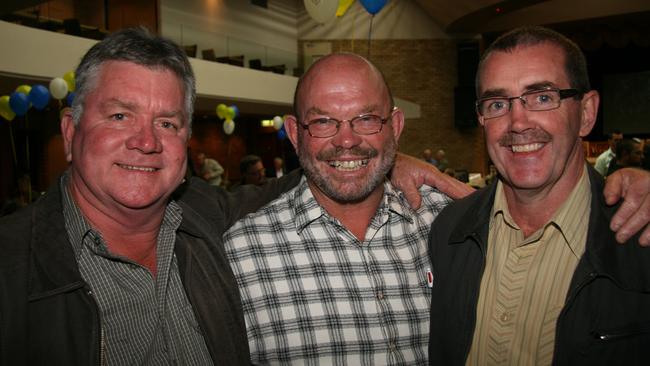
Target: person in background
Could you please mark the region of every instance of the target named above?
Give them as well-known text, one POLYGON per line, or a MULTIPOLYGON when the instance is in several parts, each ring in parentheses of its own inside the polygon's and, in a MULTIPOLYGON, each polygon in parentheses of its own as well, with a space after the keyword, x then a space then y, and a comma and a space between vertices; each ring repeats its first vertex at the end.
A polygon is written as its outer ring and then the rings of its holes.
POLYGON ((436 152, 434 160, 435 161, 434 165, 441 171, 444 172, 448 167, 448 161, 446 158, 446 154, 444 150, 440 149, 436 151, 436 152))
POLYGON ((595 170, 603 176, 606 176, 608 171, 609 166, 612 159, 615 156, 616 146, 619 141, 623 139, 623 134, 619 130, 615 130, 610 133, 608 138, 609 148, 598 156, 594 166, 595 170))
POLYGON ((199 165, 199 169, 201 177, 205 180, 211 185, 216 186, 220 186, 222 181, 222 174, 224 173, 224 169, 216 160, 206 157, 205 153, 201 152, 197 153, 197 158, 199 165))
POLYGON ((280 178, 286 173, 283 159, 279 157, 275 157, 273 160, 273 166, 267 170, 267 177, 270 178, 280 178))
POLYGON ((265 170, 262 160, 259 156, 255 155, 245 155, 240 161, 240 168, 241 178, 240 185, 262 185, 266 183, 265 170))
POLYGON ((614 172, 624 167, 642 167, 644 158, 643 149, 643 144, 642 140, 635 138, 630 139, 624 139, 619 141, 616 145, 616 154, 610 162, 607 172, 607 176, 611 175, 614 172))
POLYGON ((432 152, 431 150, 427 148, 428 149, 424 149, 421 154, 421 159, 435 166, 437 163, 435 159, 433 159, 432 152))
MULTIPOLYGON (((604 178, 586 163, 581 138, 589 134, 595 123, 599 104, 599 94, 590 88, 584 55, 575 44, 555 31, 539 27, 517 28, 501 36, 484 53, 479 64, 476 82, 478 119, 484 129, 489 156, 499 172, 498 179, 488 187, 452 204, 439 215, 432 227, 429 240, 433 275, 429 356, 431 365, 601 365, 608 364, 645 365, 650 363, 650 332, 645 331, 650 320, 650 249, 639 246, 650 244, 650 225, 641 233, 627 238, 625 245, 618 245, 617 233, 608 226, 618 227, 611 200, 604 197, 604 178)), ((650 200, 640 207, 641 217, 650 217, 650 200)), ((629 169, 639 177, 630 179, 642 181, 648 173, 637 169, 629 169)))

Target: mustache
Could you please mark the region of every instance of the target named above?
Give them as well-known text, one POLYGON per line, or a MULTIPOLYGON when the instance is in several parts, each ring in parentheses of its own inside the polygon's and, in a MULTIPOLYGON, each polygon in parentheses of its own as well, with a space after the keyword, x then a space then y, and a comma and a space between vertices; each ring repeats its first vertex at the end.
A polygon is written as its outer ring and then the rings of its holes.
POLYGON ((351 155, 358 156, 366 158, 372 158, 378 155, 378 151, 373 148, 365 148, 357 146, 350 148, 346 148, 338 147, 322 151, 317 154, 316 158, 321 161, 326 160, 333 160, 344 155, 351 155))
POLYGON ((507 147, 518 144, 525 144, 537 142, 548 142, 552 140, 552 136, 547 132, 541 129, 534 129, 530 130, 527 130, 521 133, 513 132, 509 132, 505 134, 499 138, 498 143, 501 146, 507 147))

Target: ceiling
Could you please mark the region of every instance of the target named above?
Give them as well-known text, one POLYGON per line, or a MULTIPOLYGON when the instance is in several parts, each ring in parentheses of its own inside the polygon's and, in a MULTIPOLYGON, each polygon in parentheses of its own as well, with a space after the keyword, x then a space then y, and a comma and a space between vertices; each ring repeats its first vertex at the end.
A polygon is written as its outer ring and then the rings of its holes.
POLYGON ((614 16, 618 17, 634 14, 646 14, 645 20, 650 24, 650 1, 646 0, 504 0, 415 0, 437 25, 450 35, 461 34, 478 34, 502 31, 524 25, 546 25, 571 22, 590 21, 614 16))

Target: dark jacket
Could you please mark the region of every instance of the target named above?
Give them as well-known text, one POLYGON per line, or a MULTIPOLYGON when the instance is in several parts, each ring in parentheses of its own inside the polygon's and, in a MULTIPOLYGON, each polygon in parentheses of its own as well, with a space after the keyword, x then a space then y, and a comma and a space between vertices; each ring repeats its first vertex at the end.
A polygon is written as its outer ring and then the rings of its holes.
MULTIPOLYGON (((13 215, 0 220, 0 365, 87 365, 100 364, 103 349, 98 308, 89 287, 82 279, 66 232, 62 208, 61 194, 58 181, 44 196, 35 203, 13 215)), ((176 235, 175 251, 183 284, 215 365, 245 365, 250 363, 248 345, 238 289, 223 249, 221 238, 224 231, 238 219, 296 185, 300 177, 299 173, 260 189, 252 186, 233 194, 194 178, 184 185, 174 194, 183 211, 183 218, 176 235)))
MULTIPOLYGON (((557 321, 553 365, 602 365, 610 364, 631 365, 650 364, 650 249, 638 246, 638 235, 624 245, 616 244, 614 233, 608 227, 615 208, 606 205, 602 194, 604 182, 596 171, 589 168, 592 198, 586 250, 574 273, 566 301, 557 321)), ((431 365, 464 365, 472 342, 476 319, 476 311, 482 274, 484 269, 490 216, 496 189, 496 181, 489 186, 447 207, 435 220, 430 235, 430 249, 434 278, 431 306, 429 355, 431 365)))

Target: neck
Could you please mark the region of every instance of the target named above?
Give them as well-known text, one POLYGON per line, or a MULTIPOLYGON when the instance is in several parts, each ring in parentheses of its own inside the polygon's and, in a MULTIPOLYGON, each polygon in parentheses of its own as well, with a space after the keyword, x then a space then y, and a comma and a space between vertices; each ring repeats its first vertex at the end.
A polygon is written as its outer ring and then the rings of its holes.
POLYGON ((160 204, 142 209, 132 209, 116 205, 107 205, 97 199, 90 193, 80 188, 70 180, 68 185, 71 194, 77 205, 86 219, 94 229, 100 232, 111 253, 125 257, 149 269, 154 276, 156 272, 156 247, 159 230, 164 216, 165 206, 160 204))
POLYGON ((330 215, 338 220, 362 243, 365 239, 366 231, 380 204, 382 199, 384 190, 383 184, 379 184, 370 194, 370 195, 361 201, 355 202, 339 202, 327 196, 309 181, 310 188, 316 200, 330 215))
POLYGON ((574 159, 575 161, 567 165, 563 173, 558 180, 548 185, 538 189, 524 189, 515 187, 507 182, 503 181, 504 193, 507 203, 509 212, 513 219, 523 232, 526 238, 544 226, 555 214, 570 195, 579 182, 584 170, 584 160, 580 159, 574 159))

